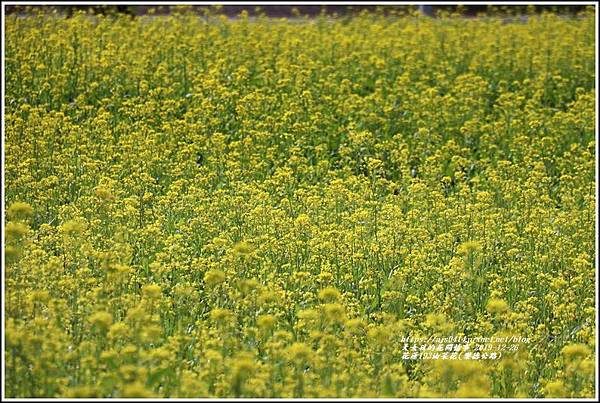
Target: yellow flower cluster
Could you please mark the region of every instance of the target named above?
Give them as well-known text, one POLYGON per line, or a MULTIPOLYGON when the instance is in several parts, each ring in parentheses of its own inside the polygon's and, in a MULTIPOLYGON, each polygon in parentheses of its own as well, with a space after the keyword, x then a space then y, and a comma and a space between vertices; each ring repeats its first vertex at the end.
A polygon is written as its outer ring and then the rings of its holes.
POLYGON ((6 17, 5 212, 6 395, 10 397, 590 397, 594 396, 594 267, 595 179, 594 10, 567 19, 547 12, 515 23, 492 17, 431 19, 415 14, 365 12, 351 17, 303 19, 229 18, 210 12, 200 16, 183 11, 167 17, 141 17, 39 14, 6 17), (525 337, 529 340, 496 360, 405 360, 403 337, 452 337, 525 337))

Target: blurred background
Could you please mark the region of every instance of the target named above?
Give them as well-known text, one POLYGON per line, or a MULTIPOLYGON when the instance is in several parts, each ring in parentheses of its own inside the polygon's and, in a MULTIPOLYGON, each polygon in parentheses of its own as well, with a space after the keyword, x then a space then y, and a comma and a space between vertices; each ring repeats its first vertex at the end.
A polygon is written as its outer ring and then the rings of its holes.
POLYGON ((180 6, 170 5, 154 6, 150 4, 146 5, 130 5, 126 4, 118 5, 46 5, 40 6, 6 5, 6 14, 24 14, 44 12, 54 12, 70 17, 75 11, 84 11, 94 14, 101 14, 108 15, 118 13, 139 16, 148 14, 165 15, 182 12, 191 12, 201 14, 222 14, 232 17, 238 16, 241 12, 245 11, 251 16, 265 15, 269 17, 293 17, 306 16, 313 17, 322 14, 331 16, 358 13, 364 10, 377 11, 384 13, 409 13, 417 11, 433 17, 446 15, 451 13, 472 17, 480 14, 489 15, 523 15, 536 14, 545 11, 568 15, 574 15, 588 6, 582 5, 466 5, 395 5, 383 6, 361 5, 265 5, 258 7, 254 5, 229 5, 225 3, 217 6, 195 5, 180 6))

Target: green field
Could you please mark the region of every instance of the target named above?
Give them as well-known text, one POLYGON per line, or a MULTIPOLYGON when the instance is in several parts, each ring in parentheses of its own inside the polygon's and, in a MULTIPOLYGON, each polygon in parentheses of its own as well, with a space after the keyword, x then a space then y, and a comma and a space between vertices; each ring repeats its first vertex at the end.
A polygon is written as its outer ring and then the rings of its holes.
MULTIPOLYGON (((572 19, 546 13, 513 24, 496 17, 467 18, 371 13, 336 18, 278 19, 179 14, 164 17, 8 15, 5 22, 5 351, 6 397, 593 397, 595 362, 595 16, 592 8, 572 19), (493 345, 501 357, 414 359, 405 357, 405 337, 528 338, 513 350, 493 345)), ((426 352, 429 343, 419 343, 415 347, 426 352)), ((473 354, 481 345, 466 343, 473 354)))

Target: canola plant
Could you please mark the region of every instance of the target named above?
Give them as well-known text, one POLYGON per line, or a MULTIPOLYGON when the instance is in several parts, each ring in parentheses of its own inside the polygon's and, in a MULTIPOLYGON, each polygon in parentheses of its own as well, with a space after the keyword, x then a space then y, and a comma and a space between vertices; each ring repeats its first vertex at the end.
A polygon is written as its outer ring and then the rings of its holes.
POLYGON ((595 55, 594 8, 569 18, 546 12, 511 21, 494 17, 465 18, 453 15, 432 19, 415 14, 364 12, 353 16, 282 19, 241 15, 233 20, 213 12, 202 15, 182 11, 169 16, 106 16, 77 13, 70 19, 58 14, 8 15, 5 22, 5 203, 4 240, 6 396, 18 397, 590 397, 594 395, 595 345, 595 55), (477 340, 520 340, 489 352, 477 340), (430 338, 464 341, 429 346, 430 338), (412 357, 429 351, 439 358, 412 357))

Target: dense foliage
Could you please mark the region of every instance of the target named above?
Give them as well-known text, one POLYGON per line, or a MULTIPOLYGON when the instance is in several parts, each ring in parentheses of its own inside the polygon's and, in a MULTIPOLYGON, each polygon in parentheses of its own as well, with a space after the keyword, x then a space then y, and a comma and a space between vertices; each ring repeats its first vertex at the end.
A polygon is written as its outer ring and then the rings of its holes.
POLYGON ((179 14, 167 17, 11 15, 6 18, 5 211, 6 392, 8 396, 197 397, 209 396, 316 397, 509 397, 594 396, 594 266, 595 179, 594 10, 569 19, 548 14, 510 23, 496 18, 430 18, 366 13, 349 18, 278 19, 179 14), (404 360, 402 336, 515 336, 531 340, 498 360, 404 360))

